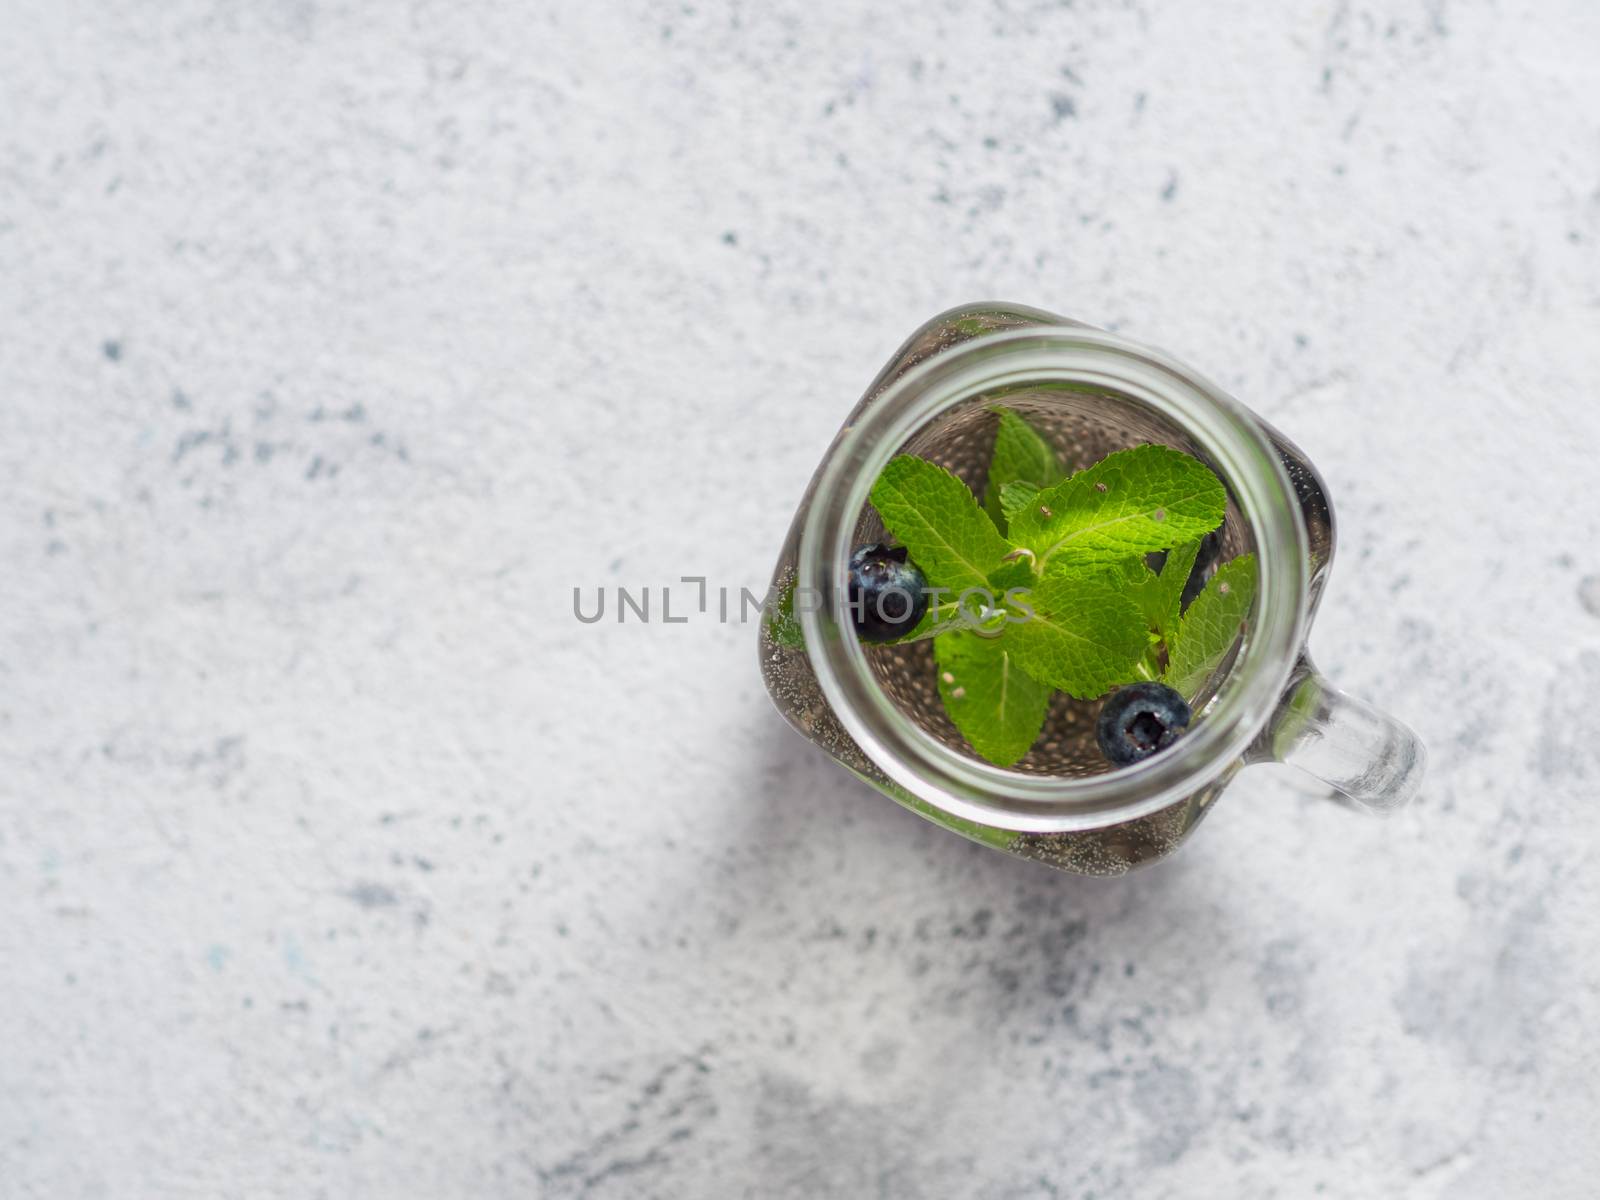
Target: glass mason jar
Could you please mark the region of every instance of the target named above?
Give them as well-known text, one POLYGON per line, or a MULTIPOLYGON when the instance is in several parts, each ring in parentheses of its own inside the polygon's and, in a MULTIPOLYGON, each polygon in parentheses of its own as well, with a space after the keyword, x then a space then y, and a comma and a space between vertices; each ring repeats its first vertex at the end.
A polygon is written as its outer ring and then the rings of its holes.
POLYGON ((1420 784, 1425 751, 1410 729, 1327 685, 1308 659, 1304 644, 1335 549, 1334 520, 1323 482, 1297 447, 1213 384, 1163 353, 1075 321, 1020 306, 981 304, 954 309, 924 324, 895 354, 845 421, 807 488, 777 561, 760 635, 760 664, 769 693, 788 723, 857 776, 923 816, 976 841, 1064 870, 1091 875, 1115 875, 1168 855, 1190 834, 1237 772, 1253 762, 1283 762, 1305 769, 1352 807, 1383 813, 1409 802, 1420 784), (940 703, 930 642, 864 646, 848 618, 844 588, 852 548, 885 537, 867 497, 882 468, 899 452, 933 459, 982 494, 1000 404, 1020 414, 1053 443, 1064 466, 1077 471, 1126 446, 1159 442, 1197 457, 1218 474, 1229 492, 1218 561, 1253 552, 1259 565, 1255 600, 1229 658, 1194 701, 1195 721, 1175 746, 1138 764, 1113 770, 1097 750, 1093 727, 1101 703, 1054 696, 1043 734, 1024 758, 1009 769, 988 764, 969 750, 940 703))

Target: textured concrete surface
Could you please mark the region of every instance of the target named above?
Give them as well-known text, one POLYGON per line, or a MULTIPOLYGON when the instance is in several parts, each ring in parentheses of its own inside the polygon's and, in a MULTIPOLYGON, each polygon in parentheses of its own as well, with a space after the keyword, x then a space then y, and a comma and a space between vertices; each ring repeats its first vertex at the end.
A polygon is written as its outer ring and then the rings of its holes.
POLYGON ((1600 9, 1589 0, 1256 3, 608 4, 12 1, 0 47, 0 1195, 8 1197, 1151 1197, 1588 1198, 1600 1173, 1595 811, 1600 795, 1600 407, 1600 9), (1169 346, 1258 407, 1315 456, 1339 503, 1344 547, 1312 646, 1330 676, 1412 721, 1432 744, 1434 773, 1419 806, 1389 823, 1361 821, 1268 772, 1246 775, 1177 860, 1115 883, 1061 877, 949 838, 843 777, 780 724, 759 687, 750 625, 577 625, 573 584, 761 586, 800 489, 844 411, 903 334, 946 304, 990 295, 1069 312, 1169 346))

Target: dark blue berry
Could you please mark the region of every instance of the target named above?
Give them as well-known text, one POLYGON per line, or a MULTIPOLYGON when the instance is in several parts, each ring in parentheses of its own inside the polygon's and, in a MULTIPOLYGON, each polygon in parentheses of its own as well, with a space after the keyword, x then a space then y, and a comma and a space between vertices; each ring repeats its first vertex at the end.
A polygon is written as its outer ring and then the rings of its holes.
POLYGON ((849 563, 848 597, 849 611, 859 639, 870 642, 890 642, 909 633, 923 617, 928 607, 927 582, 921 570, 909 561, 905 547, 890 547, 876 543, 862 546, 853 553, 849 563))
POLYGON ((1179 693, 1165 684, 1146 680, 1126 686, 1111 695, 1103 705, 1097 725, 1097 736, 1100 748, 1108 760, 1118 766, 1132 765, 1173 744, 1183 735, 1191 720, 1191 709, 1179 693))

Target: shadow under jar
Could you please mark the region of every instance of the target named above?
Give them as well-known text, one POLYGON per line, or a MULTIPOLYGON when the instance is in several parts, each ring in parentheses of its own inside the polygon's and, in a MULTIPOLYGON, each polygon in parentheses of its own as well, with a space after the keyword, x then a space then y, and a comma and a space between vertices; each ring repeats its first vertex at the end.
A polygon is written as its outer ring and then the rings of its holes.
POLYGON ((779 557, 759 638, 762 672, 773 701, 792 726, 862 779, 936 823, 995 848, 1085 875, 1116 875, 1171 853, 1194 828, 1238 770, 1254 761, 1286 761, 1309 770, 1352 806, 1385 812, 1409 801, 1421 780, 1423 749, 1409 729, 1327 686, 1305 656, 1304 641, 1334 550, 1334 523, 1322 481, 1298 449, 1214 385, 1157 351, 1061 317, 1019 306, 986 304, 955 309, 928 322, 900 348, 847 419, 808 487, 779 557), (1254 553, 1259 579, 1252 610, 1234 646, 1194 701, 1195 721, 1175 746, 1133 767, 1112 768, 1096 746, 1095 725, 1101 703, 1054 695, 1043 731, 1027 755, 1009 768, 994 767, 974 753, 946 715, 938 693, 931 642, 865 645, 854 634, 844 596, 851 549, 886 537, 867 496, 880 471, 897 453, 915 454, 947 468, 982 496, 1001 406, 1021 415, 1051 443, 1064 469, 1078 471, 1118 450, 1151 442, 1174 447, 1206 463, 1225 484, 1228 501, 1216 563, 1254 553))

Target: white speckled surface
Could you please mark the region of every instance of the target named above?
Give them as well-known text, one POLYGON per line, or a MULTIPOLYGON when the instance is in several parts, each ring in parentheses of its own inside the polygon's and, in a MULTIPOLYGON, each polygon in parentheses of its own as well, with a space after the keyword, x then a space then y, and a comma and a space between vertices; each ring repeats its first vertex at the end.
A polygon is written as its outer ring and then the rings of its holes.
POLYGON ((1588 0, 1387 3, 451 4, 115 2, 7 5, 0 61, 0 1193, 7 1197, 958 1197, 1589 1198, 1600 1174, 1596 810, 1600 795, 1600 404, 1600 8, 1588 0), (1342 557, 1311 645, 1331 677, 1413 722, 1434 750, 1422 803, 1391 823, 1360 821, 1269 773, 1246 776, 1177 859, 1120 882, 1062 877, 945 836, 845 777, 782 726, 760 689, 750 627, 576 625, 571 585, 666 583, 685 573, 761 588, 800 489, 841 416, 902 335, 943 306, 994 295, 1076 314, 1174 349, 1276 421, 1325 471, 1342 517, 1342 557))

